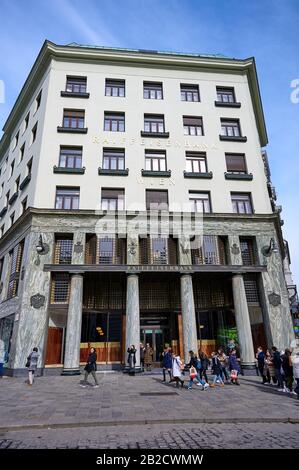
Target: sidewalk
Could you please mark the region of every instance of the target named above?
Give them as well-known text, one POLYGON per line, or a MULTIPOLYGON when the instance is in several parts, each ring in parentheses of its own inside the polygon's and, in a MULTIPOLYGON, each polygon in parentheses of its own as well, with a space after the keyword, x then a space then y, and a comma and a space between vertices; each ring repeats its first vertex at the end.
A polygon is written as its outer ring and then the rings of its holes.
MULTIPOLYGON (((158 374, 129 376, 120 372, 113 373, 98 373, 99 388, 88 387, 83 389, 79 384, 84 376, 64 377, 59 376, 49 377, 38 377, 33 387, 29 387, 23 378, 5 378, 0 381, 0 431, 31 428, 94 426, 117 425, 185 423, 227 423, 288 422, 299 423, 299 401, 296 396, 276 391, 276 386, 262 386, 260 377, 240 377, 240 387, 231 384, 202 391, 200 387, 194 385, 192 390, 176 388, 174 384, 162 383, 162 376, 158 374)), ((93 383, 92 376, 89 382, 93 383)))

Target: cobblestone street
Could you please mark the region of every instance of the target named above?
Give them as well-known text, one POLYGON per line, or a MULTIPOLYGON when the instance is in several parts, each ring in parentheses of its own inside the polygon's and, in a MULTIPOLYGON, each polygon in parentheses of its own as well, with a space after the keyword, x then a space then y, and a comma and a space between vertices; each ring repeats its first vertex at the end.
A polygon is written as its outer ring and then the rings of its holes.
POLYGON ((139 448, 143 449, 242 448, 299 448, 299 401, 296 396, 278 392, 274 386, 263 386, 259 377, 240 377, 241 386, 227 385, 202 392, 201 387, 194 386, 192 390, 176 389, 174 385, 161 382, 161 375, 156 374, 130 377, 121 373, 98 373, 99 388, 90 387, 84 388, 80 387, 80 377, 38 377, 33 387, 28 386, 25 378, 6 378, 1 381, 0 396, 0 448, 77 448, 118 449, 139 448))

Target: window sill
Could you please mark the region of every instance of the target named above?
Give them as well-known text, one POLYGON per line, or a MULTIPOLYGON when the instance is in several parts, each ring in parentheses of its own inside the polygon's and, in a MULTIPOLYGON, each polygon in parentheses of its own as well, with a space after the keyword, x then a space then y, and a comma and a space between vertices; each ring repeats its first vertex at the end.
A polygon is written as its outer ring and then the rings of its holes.
POLYGON ((70 168, 60 167, 54 166, 53 169, 53 173, 70 174, 84 174, 85 172, 85 167, 79 168, 70 168))
POLYGON ((101 175, 118 176, 128 176, 129 172, 129 170, 128 168, 123 170, 113 169, 104 169, 100 167, 98 169, 98 174, 101 175))
POLYGON ((14 203, 18 196, 19 192, 17 190, 11 197, 9 200, 9 205, 12 205, 14 203))
POLYGON ((239 102, 229 102, 215 101, 215 106, 219 107, 232 108, 239 108, 241 107, 241 103, 239 102))
POLYGON ((197 172, 190 172, 184 171, 184 178, 197 178, 208 179, 212 179, 213 175, 214 174, 210 171, 211 172, 201 172, 203 173, 197 172))
POLYGON ((252 173, 246 174, 241 174, 243 173, 238 174, 230 173, 225 172, 224 175, 225 175, 225 179, 230 180, 246 180, 250 181, 254 178, 253 177, 252 173))
POLYGON ((21 189, 19 190, 23 190, 27 185, 30 182, 31 178, 31 174, 30 172, 20 184, 19 188, 21 189))
POLYGON ((8 206, 7 206, 3 208, 0 213, 0 218, 2 218, 6 213, 8 209, 8 206))
POLYGON ((247 142, 247 137, 245 136, 229 136, 219 135, 219 139, 222 141, 240 142, 247 142))
POLYGON ((159 138, 169 138, 169 132, 162 132, 164 133, 159 132, 153 133, 155 132, 148 132, 142 131, 140 132, 141 136, 142 137, 159 138))
POLYGON ((57 132, 64 133, 71 133, 86 134, 88 130, 88 128, 74 128, 59 126, 57 126, 57 132))
POLYGON ((61 96, 63 97, 67 97, 84 98, 89 98, 90 94, 90 93, 73 92, 61 91, 61 96))
POLYGON ((156 171, 146 170, 142 169, 141 171, 141 175, 144 177, 171 177, 171 170, 163 171, 156 171))

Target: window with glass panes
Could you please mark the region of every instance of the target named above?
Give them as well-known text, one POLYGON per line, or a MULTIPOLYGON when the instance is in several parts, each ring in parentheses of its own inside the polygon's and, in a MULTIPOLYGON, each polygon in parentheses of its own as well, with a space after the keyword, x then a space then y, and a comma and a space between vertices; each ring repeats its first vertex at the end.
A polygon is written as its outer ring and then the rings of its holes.
POLYGON ((232 88, 217 87, 216 89, 217 93, 217 101, 227 103, 234 103, 235 101, 235 96, 234 89, 232 88))
POLYGON ((195 135, 202 136, 203 134, 203 124, 202 119, 201 117, 189 116, 183 116, 184 135, 190 135, 197 136, 195 135))
POLYGON ((24 248, 24 240, 22 242, 15 246, 13 250, 10 251, 10 266, 11 264, 10 272, 8 289, 7 296, 8 299, 15 297, 18 293, 18 288, 19 284, 22 261, 24 248))
POLYGON ((143 95, 145 99, 163 99, 163 94, 162 83, 148 82, 144 82, 144 88, 143 95))
POLYGON ((124 210, 124 197, 125 193, 124 189, 108 189, 110 188, 104 189, 103 187, 101 195, 101 204, 102 210, 124 210))
POLYGON ((61 146, 60 148, 59 163, 59 167, 64 168, 82 168, 82 147, 69 147, 61 146))
POLYGON ((165 131, 164 124, 164 116, 162 115, 151 115, 145 114, 144 117, 144 130, 145 132, 158 133, 162 133, 165 131))
POLYGON ((226 153, 225 156, 226 160, 227 170, 228 173, 237 174, 246 174, 247 172, 245 156, 244 154, 230 154, 226 153))
POLYGON ((209 213, 211 212, 210 195, 208 192, 189 192, 189 200, 191 204, 191 211, 194 212, 198 212, 209 213))
POLYGON ((221 135, 231 137, 237 137, 241 136, 239 120, 229 120, 221 119, 221 135))
POLYGON ((70 277, 68 273, 56 273, 52 275, 51 289, 50 302, 52 304, 67 304, 69 300, 70 282, 70 277))
POLYGON ((198 85, 192 85, 182 84, 180 85, 181 91, 181 100, 184 101, 191 101, 196 102, 200 101, 199 93, 199 89, 198 85))
POLYGON ((148 150, 150 151, 145 151, 145 170, 150 171, 166 171, 166 152, 155 152, 148 150))
POLYGON ((150 239, 151 243, 151 253, 152 261, 151 259, 152 264, 167 264, 168 262, 167 245, 168 239, 166 238, 159 237, 157 238, 152 238, 150 239))
POLYGON ((117 113, 105 112, 104 117, 104 129, 105 131, 124 132, 125 130, 125 114, 123 113, 117 113))
POLYGON ((107 79, 106 78, 105 87, 105 94, 106 96, 119 97, 124 97, 125 95, 125 80, 107 79))
POLYGON ((111 149, 105 148, 107 149, 103 149, 103 169, 116 170, 124 170, 125 168, 125 150, 123 149, 111 149))
POLYGON ((70 93, 86 93, 87 82, 87 78, 85 77, 79 77, 69 76, 67 77, 66 86, 66 91, 70 93))
POLYGON ((83 110, 76 110, 66 109, 64 110, 63 119, 63 127, 68 128, 84 128, 84 123, 85 111, 83 110))
POLYGON ((233 210, 234 213, 244 214, 243 213, 251 214, 252 213, 252 209, 251 196, 249 193, 231 193, 231 197, 233 210))
POLYGON ((207 171, 207 167, 206 154, 203 152, 186 152, 186 171, 192 173, 206 173, 207 171))
POLYGON ((57 188, 56 191, 56 199, 55 208, 58 209, 78 209, 79 207, 79 203, 80 189, 78 188, 57 188))
POLYGON ((256 260, 255 251, 254 241, 252 238, 248 238, 240 237, 240 245, 242 261, 244 265, 254 265, 256 260))
POLYGON ((70 236, 63 236, 57 235, 55 238, 54 260, 55 265, 56 264, 71 264, 72 260, 73 240, 74 239, 70 236))
POLYGON ((149 210, 168 210, 168 191, 166 190, 146 190, 146 209, 149 210))

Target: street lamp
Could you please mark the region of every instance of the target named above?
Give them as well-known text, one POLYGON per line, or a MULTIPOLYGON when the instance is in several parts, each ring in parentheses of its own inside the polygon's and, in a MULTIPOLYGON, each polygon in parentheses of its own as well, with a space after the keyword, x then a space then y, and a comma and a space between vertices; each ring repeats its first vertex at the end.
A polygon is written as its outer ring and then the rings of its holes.
POLYGON ((44 254, 48 253, 49 249, 49 246, 45 243, 43 242, 42 235, 40 235, 39 238, 38 244, 36 246, 36 250, 38 254, 44 254))
POLYGON ((269 246, 264 246, 261 250, 263 255, 267 257, 271 256, 272 253, 278 253, 278 248, 274 238, 273 237, 270 239, 270 243, 269 246))

